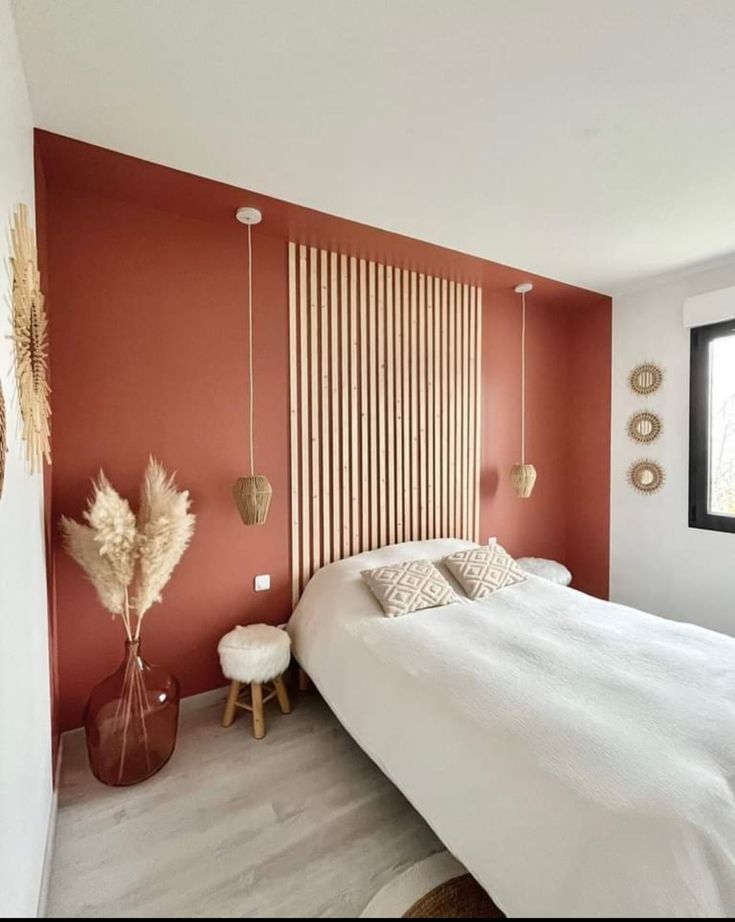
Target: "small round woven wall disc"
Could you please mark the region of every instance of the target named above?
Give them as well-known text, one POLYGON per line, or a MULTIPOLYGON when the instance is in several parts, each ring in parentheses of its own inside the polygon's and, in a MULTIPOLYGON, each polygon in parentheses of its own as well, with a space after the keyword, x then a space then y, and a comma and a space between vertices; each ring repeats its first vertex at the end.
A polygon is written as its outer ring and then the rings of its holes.
POLYGON ((627 426, 628 435, 634 441, 643 444, 647 444, 653 442, 660 436, 663 426, 661 418, 655 413, 648 411, 640 411, 632 415, 629 420, 627 426))
POLYGON ((665 472, 659 463, 648 459, 644 459, 633 463, 629 469, 628 474, 628 479, 631 486, 641 494, 648 495, 655 493, 663 486, 665 479, 665 472))
POLYGON ((641 396, 647 396, 653 393, 659 389, 663 382, 663 371, 660 366, 652 362, 644 362, 635 367, 631 372, 628 379, 630 387, 633 392, 641 396))

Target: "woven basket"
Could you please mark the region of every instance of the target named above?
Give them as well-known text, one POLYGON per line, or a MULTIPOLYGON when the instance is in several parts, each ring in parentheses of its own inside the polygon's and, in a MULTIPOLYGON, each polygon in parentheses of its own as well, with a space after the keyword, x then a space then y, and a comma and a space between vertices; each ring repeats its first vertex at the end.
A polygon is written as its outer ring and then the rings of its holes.
POLYGON ((233 486, 233 496, 241 516, 244 525, 263 525, 266 521, 272 497, 272 488, 267 478, 263 474, 247 477, 240 477, 233 486))
POLYGON ((477 882, 468 873, 450 880, 438 886, 422 897, 403 914, 403 918, 452 918, 473 919, 506 918, 503 914, 477 882))
POLYGON ((537 473, 535 467, 531 464, 516 464, 511 468, 510 477, 513 488, 517 495, 521 498, 529 498, 532 494, 537 477, 537 473))

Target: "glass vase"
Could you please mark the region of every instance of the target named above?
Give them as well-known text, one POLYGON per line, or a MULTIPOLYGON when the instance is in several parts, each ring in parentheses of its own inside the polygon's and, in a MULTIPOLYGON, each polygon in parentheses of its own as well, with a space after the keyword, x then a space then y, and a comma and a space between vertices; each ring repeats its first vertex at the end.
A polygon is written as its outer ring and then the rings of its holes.
POLYGON ((86 707, 84 719, 87 747, 91 770, 98 780, 108 785, 121 786, 136 784, 150 777, 162 768, 172 755, 176 741, 180 693, 179 683, 175 677, 160 667, 148 664, 140 654, 140 641, 126 641, 124 658, 118 669, 94 688, 86 707))

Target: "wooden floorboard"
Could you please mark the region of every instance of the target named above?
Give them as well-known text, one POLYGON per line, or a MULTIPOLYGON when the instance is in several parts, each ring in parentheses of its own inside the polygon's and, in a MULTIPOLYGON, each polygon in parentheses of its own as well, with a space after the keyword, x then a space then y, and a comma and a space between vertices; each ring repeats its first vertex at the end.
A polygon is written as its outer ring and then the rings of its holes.
POLYGON ((218 725, 225 693, 182 713, 178 744, 172 760, 157 776, 138 786, 123 789, 105 788, 88 773, 82 734, 66 736, 60 783, 59 813, 47 911, 49 916, 78 917, 270 917, 356 917, 388 879, 443 846, 410 805, 353 742, 315 692, 296 696, 294 713, 284 717, 273 704, 266 708, 267 738, 258 742, 253 739, 244 711, 228 730, 218 725))

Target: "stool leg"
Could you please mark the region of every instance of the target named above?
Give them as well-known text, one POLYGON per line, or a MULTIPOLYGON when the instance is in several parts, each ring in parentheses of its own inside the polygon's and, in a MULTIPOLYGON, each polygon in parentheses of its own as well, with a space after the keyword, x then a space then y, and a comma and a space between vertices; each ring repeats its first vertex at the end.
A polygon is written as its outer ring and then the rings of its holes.
POLYGON ((263 710, 263 705, 262 684, 253 682, 251 685, 252 711, 253 719, 253 734, 256 739, 262 739, 266 734, 263 710))
POLYGON ((299 691, 304 692, 308 690, 310 685, 309 675, 302 669, 304 668, 299 667, 298 684, 299 691))
POLYGON ((291 706, 287 690, 282 675, 274 680, 275 689, 279 705, 282 713, 287 714, 291 713, 291 706))
POLYGON ((221 722, 223 727, 227 727, 231 726, 234 720, 236 711, 236 704, 240 691, 241 685, 240 681, 232 680, 228 694, 221 722))

